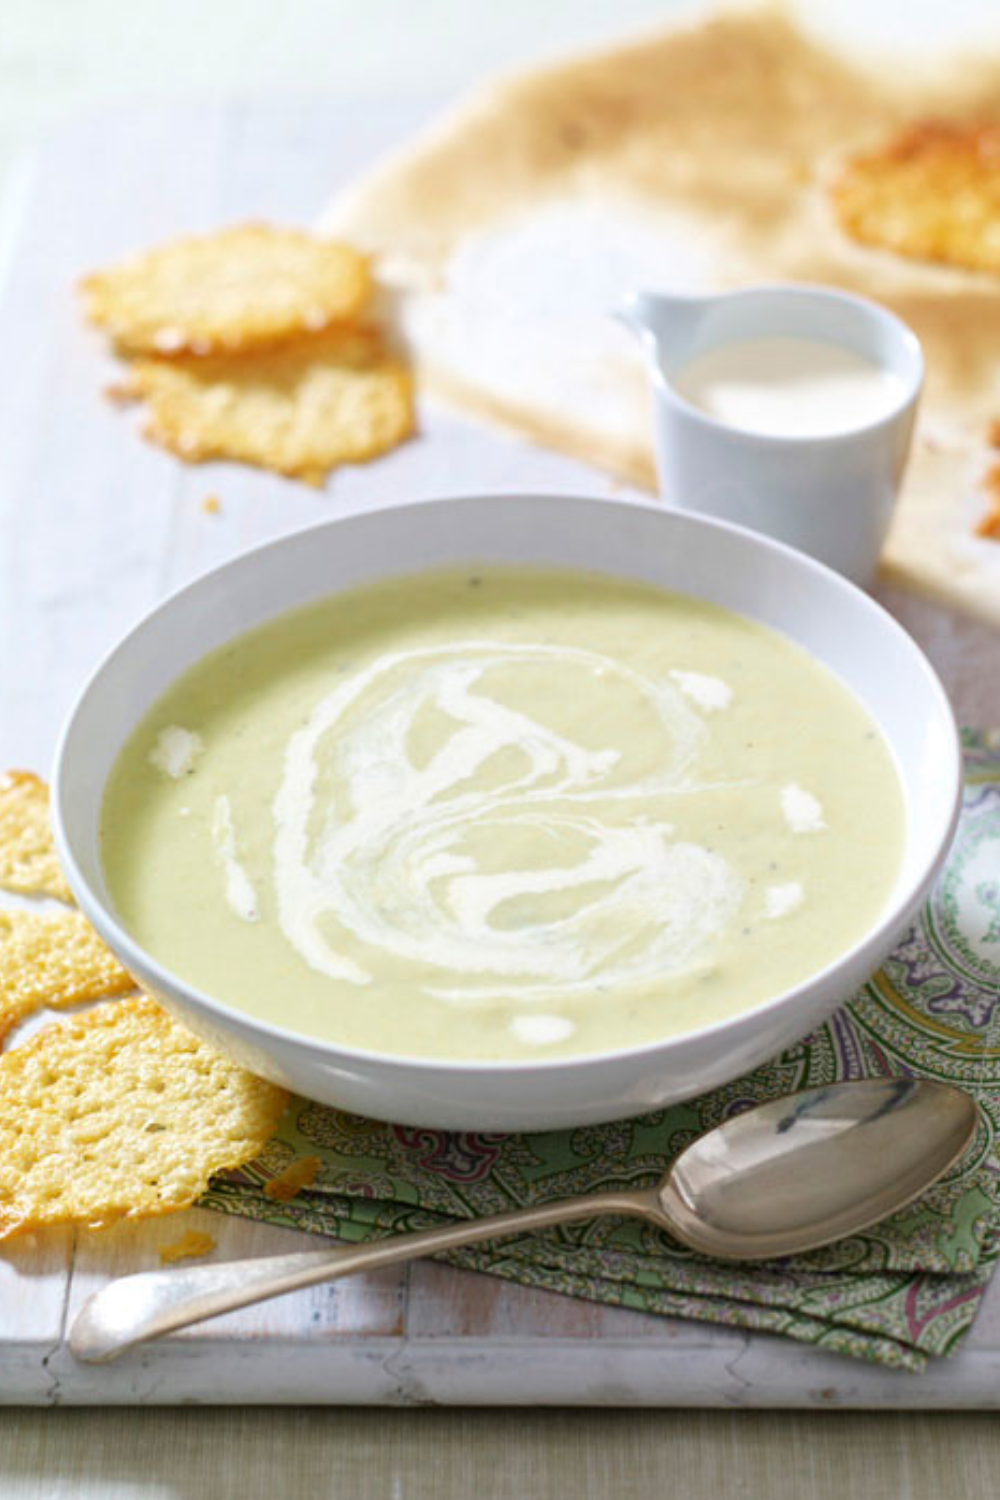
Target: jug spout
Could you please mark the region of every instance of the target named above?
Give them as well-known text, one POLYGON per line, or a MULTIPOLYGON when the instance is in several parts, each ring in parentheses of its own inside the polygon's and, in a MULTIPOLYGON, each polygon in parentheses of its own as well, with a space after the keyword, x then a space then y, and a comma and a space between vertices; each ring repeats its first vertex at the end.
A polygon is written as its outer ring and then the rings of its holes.
POLYGON ((637 335, 649 356, 665 367, 674 368, 686 362, 696 343, 701 326, 708 312, 718 299, 713 297, 637 291, 629 294, 615 312, 616 318, 637 335))

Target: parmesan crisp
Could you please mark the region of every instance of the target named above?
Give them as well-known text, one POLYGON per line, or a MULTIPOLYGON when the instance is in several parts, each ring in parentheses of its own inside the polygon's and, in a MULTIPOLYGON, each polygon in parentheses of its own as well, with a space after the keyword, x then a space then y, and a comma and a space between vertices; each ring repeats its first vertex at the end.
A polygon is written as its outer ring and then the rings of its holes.
POLYGON ((251 351, 358 316, 369 299, 371 283, 367 259, 353 248, 300 231, 252 223, 204 235, 177 239, 86 277, 80 285, 88 318, 108 333, 122 354, 205 354, 215 351, 251 351))
POLYGON ((79 911, 36 912, 19 910, 0 910, 0 1039, 17 1022, 40 1007, 61 1007, 89 1000, 114 997, 136 988, 135 980, 122 966, 79 911))
POLYGON ((29 894, 47 894, 69 903, 74 899, 58 863, 49 818, 49 791, 47 785, 33 771, 11 770, 0 774, 0 887, 10 891, 29 894))
POLYGON ((368 329, 335 329, 251 357, 218 357, 138 361, 133 369, 130 389, 147 403, 146 436, 189 461, 228 458, 253 464, 318 485, 338 464, 366 462, 393 448, 415 430, 411 380, 404 366, 384 348, 378 334, 368 329))
POLYGON ((96 1228, 120 1219, 160 1215, 189 1206, 202 1194, 214 1172, 238 1166, 258 1153, 270 1136, 287 1099, 285 1092, 224 1058, 166 1015, 152 1000, 141 996, 99 1006, 68 1022, 44 1028, 24 1044, 0 1056, 0 1239, 68 1221, 96 1228))

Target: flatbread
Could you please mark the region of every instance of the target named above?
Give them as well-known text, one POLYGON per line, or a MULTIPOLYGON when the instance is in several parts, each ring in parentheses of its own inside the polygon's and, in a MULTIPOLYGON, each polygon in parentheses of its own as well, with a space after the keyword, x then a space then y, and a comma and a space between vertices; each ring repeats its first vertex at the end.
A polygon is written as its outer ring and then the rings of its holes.
POLYGON ((976 484, 990 462, 985 431, 1000 411, 1000 280, 982 272, 925 262, 857 242, 840 222, 833 189, 854 154, 876 150, 918 120, 1000 117, 1000 72, 986 65, 957 82, 950 67, 933 87, 877 60, 868 67, 803 36, 786 17, 765 11, 727 15, 504 82, 485 90, 330 205, 319 227, 373 252, 381 279, 394 286, 400 324, 425 386, 455 404, 649 487, 654 483, 648 380, 638 349, 608 314, 635 287, 704 291, 780 279, 824 282, 866 294, 890 306, 916 329, 927 355, 928 378, 910 471, 884 559, 891 574, 1000 623, 1000 545, 975 530, 989 506, 976 484))

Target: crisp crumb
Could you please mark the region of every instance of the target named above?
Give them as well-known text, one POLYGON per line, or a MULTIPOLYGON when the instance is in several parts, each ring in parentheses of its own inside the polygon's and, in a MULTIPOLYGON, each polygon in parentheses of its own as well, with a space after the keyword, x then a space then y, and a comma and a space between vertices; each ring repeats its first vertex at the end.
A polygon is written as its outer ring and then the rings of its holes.
POLYGON ((201 507, 202 512, 208 515, 219 515, 222 509, 221 500, 214 494, 205 497, 201 503, 201 507))
POLYGON ((264 1195, 273 1201, 288 1202, 303 1189, 311 1185, 315 1179, 321 1163, 317 1157, 312 1156, 293 1159, 284 1170, 264 1186, 264 1195))
POLYGON ((201 1257, 216 1248, 216 1241, 208 1234, 201 1231, 188 1230, 175 1242, 161 1246, 159 1250, 159 1256, 162 1263, 169 1264, 182 1259, 201 1257))
POLYGON ((981 538, 1000 542, 1000 502, 989 513, 980 519, 975 528, 975 534, 981 538))
POLYGON ((975 527, 975 534, 981 538, 1000 542, 1000 464, 993 464, 980 481, 980 487, 990 498, 990 509, 978 522, 975 527))
POLYGON ((106 400, 117 406, 122 406, 130 404, 136 399, 135 393, 126 382, 118 382, 104 386, 103 393, 106 400))

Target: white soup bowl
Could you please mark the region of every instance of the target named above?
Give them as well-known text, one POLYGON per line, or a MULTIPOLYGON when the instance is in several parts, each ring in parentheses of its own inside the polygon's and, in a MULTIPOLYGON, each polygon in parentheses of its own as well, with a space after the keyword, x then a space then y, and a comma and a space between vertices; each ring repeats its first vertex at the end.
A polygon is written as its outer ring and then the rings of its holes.
POLYGON ((847 580, 801 553, 745 529, 656 505, 558 495, 510 494, 426 501, 397 505, 324 523, 250 551, 183 588, 144 618, 96 669, 72 712, 59 745, 53 781, 53 815, 60 856, 81 909, 142 986, 189 1027, 255 1071, 311 1098, 366 1115, 443 1129, 525 1130, 573 1126, 635 1115, 710 1089, 750 1068, 803 1035, 852 995, 884 959, 924 902, 953 835, 960 798, 962 760, 953 717, 941 684, 915 643, 887 613, 847 580), (722 1021, 641 1046, 555 1060, 478 1062, 416 1058, 340 1046, 255 1019, 184 981, 144 950, 118 921, 103 876, 98 839, 102 799, 113 761, 139 720, 172 682, 209 651, 282 611, 347 588, 395 574, 469 563, 556 566, 593 570, 683 591, 766 623, 804 647, 846 682, 880 727, 894 755, 905 797, 905 845, 897 881, 884 909, 855 945, 795 987, 722 1021))

